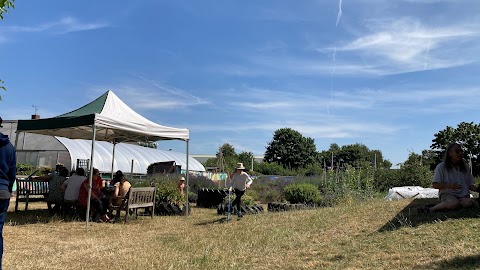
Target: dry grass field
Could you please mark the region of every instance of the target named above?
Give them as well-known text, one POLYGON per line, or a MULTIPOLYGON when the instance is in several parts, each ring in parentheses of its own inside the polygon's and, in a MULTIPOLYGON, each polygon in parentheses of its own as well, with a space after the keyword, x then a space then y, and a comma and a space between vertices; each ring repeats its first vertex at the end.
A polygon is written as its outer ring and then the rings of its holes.
POLYGON ((87 230, 84 222, 74 221, 64 221, 58 218, 48 218, 44 204, 34 203, 27 212, 13 213, 13 207, 7 217, 8 223, 4 229, 5 246, 4 269, 210 269, 476 269, 480 266, 480 213, 478 209, 462 210, 454 212, 416 215, 416 204, 423 201, 409 201, 387 202, 381 199, 373 199, 368 201, 358 202, 350 201, 334 207, 300 211, 249 215, 240 220, 234 219, 228 224, 212 209, 193 208, 190 217, 140 217, 126 224, 90 223, 87 230))

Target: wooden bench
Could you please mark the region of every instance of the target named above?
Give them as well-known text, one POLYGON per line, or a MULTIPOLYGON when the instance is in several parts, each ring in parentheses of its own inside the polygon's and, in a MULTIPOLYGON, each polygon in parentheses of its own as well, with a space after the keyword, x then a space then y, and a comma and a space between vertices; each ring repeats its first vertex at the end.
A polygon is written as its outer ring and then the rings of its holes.
POLYGON ((155 205, 156 187, 140 187, 136 188, 131 188, 123 200, 120 206, 115 206, 111 207, 111 210, 116 210, 116 220, 119 220, 121 211, 125 211, 125 223, 127 222, 129 214, 133 214, 133 213, 137 214, 137 210, 141 208, 148 209, 152 218, 154 214, 155 209, 155 205))
POLYGON ((25 202, 25 212, 28 208, 28 203, 34 201, 42 201, 46 202, 49 210, 51 209, 51 204, 47 201, 49 192, 48 182, 44 181, 26 180, 18 179, 16 181, 17 190, 16 188, 16 193, 15 212, 19 211, 18 210, 18 206, 19 202, 25 202))

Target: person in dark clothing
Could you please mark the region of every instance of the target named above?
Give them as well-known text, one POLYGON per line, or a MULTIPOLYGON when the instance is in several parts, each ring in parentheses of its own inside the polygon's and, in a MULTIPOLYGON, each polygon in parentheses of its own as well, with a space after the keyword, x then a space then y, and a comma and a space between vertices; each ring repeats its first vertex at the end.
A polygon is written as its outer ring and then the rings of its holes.
MULTIPOLYGON (((9 206, 10 199, 13 186, 16 179, 16 152, 14 147, 11 143, 7 135, 0 132, 0 269, 2 269, 3 247, 3 228, 6 218, 7 211, 9 206)), ((0 127, 2 127, 2 119, 0 116, 0 127)))

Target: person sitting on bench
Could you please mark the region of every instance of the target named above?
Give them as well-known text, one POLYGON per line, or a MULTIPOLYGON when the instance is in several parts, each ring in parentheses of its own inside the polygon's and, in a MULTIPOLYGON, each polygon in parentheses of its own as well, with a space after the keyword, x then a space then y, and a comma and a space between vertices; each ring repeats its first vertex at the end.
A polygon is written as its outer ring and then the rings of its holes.
POLYGON ((80 187, 86 178, 85 175, 85 171, 83 168, 79 167, 75 169, 75 174, 69 177, 61 186, 61 190, 65 192, 64 197, 65 202, 68 203, 73 204, 77 203, 79 194, 80 187))
POLYGON ((119 178, 119 182, 115 183, 115 187, 114 196, 112 202, 112 204, 119 207, 123 199, 128 192, 131 187, 131 185, 127 180, 121 171, 117 171, 116 176, 120 177, 119 178))
MULTIPOLYGON (((108 201, 102 198, 101 194, 102 180, 100 176, 99 170, 93 167, 92 184, 90 202, 92 206, 96 211, 96 218, 94 218, 95 221, 99 221, 108 222, 110 219, 107 214, 108 201)), ((88 202, 88 196, 89 180, 90 179, 86 178, 80 187, 79 191, 79 195, 78 197, 80 205, 86 207, 88 202)))

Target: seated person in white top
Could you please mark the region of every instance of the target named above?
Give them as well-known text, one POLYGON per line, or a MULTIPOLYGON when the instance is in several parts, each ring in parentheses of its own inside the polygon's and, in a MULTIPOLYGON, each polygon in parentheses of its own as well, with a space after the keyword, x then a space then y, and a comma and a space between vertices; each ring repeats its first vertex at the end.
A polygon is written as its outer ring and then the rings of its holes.
POLYGON ((62 184, 61 189, 61 190, 65 192, 64 197, 65 202, 69 203, 73 203, 78 201, 80 187, 86 178, 85 176, 85 172, 83 168, 77 168, 76 170, 76 174, 75 174, 71 176, 62 184))
POLYGON ((443 162, 437 165, 435 170, 433 182, 432 184, 433 188, 439 189, 439 193, 440 203, 428 209, 428 212, 443 210, 450 210, 462 207, 474 207, 474 202, 470 197, 470 191, 476 191, 474 184, 474 179, 469 168, 465 163, 463 157, 463 151, 461 145, 454 143, 448 146, 445 152, 445 157, 443 162))

